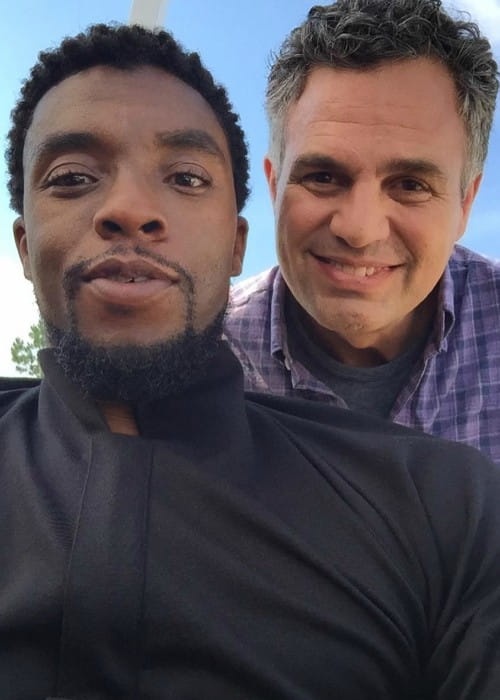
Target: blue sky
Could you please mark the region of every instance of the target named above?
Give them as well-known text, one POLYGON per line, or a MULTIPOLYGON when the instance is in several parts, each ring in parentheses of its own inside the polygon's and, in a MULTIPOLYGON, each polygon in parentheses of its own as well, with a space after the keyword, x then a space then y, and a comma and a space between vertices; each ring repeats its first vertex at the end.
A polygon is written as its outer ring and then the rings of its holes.
MULTIPOLYGON (((249 276, 273 264, 275 260, 273 215, 262 170, 262 160, 266 152, 267 138, 263 100, 269 57, 290 30, 302 21, 313 2, 308 0, 168 0, 165 25, 187 49, 198 51, 206 65, 227 88, 235 109, 240 115, 250 146, 252 195, 245 212, 250 224, 249 242, 243 276, 249 276)), ((3 152, 9 124, 9 113, 17 97, 22 79, 26 77, 40 50, 57 45, 64 36, 78 32, 94 22, 127 22, 132 0, 15 0, 3 4, 0 31, 0 64, 2 71, 0 98, 0 130, 3 152)), ((9 358, 9 346, 16 335, 26 336, 30 325, 37 317, 28 283, 23 282, 11 234, 14 215, 9 208, 3 167, 0 174, 0 293, 2 297, 2 342, 0 346, 0 374, 14 373, 9 358)), ((475 204, 467 232, 461 242, 486 255, 500 258, 500 193, 495 174, 500 171, 500 118, 496 118, 483 183, 475 204)), ((457 0, 451 6, 468 10, 493 42, 498 61, 500 58, 500 0, 457 0)))

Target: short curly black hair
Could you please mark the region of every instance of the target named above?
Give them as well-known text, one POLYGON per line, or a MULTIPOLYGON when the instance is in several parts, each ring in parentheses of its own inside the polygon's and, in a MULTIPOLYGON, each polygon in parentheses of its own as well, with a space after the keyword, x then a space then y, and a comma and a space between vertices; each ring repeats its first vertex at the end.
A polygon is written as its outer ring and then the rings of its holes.
POLYGON ((143 66, 153 66, 161 68, 178 78, 197 91, 211 107, 226 135, 231 156, 235 191, 238 211, 242 209, 249 194, 248 181, 248 154, 244 134, 239 123, 239 117, 233 110, 224 87, 215 82, 210 72, 203 66, 197 53, 186 52, 168 32, 161 30, 149 30, 138 25, 118 25, 95 24, 76 36, 65 38, 57 48, 40 53, 37 62, 22 87, 19 99, 11 113, 12 126, 9 132, 6 158, 9 177, 8 184, 12 208, 22 215, 24 190, 23 153, 25 139, 37 104, 48 90, 70 76, 93 67, 103 65, 124 70, 130 70, 143 66))

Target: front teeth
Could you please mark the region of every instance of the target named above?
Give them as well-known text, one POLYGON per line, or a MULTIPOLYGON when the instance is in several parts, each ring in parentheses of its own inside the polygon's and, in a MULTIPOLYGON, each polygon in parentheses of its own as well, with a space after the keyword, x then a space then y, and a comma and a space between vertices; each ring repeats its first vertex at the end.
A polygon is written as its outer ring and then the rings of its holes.
POLYGON ((352 275, 356 277, 370 277, 376 272, 376 268, 371 266, 369 267, 363 266, 357 267, 349 265, 344 265, 335 261, 329 261, 333 266, 345 273, 352 275))
POLYGON ((123 283, 136 283, 148 281, 149 278, 145 276, 138 276, 134 277, 119 275, 114 275, 109 277, 111 280, 123 283))

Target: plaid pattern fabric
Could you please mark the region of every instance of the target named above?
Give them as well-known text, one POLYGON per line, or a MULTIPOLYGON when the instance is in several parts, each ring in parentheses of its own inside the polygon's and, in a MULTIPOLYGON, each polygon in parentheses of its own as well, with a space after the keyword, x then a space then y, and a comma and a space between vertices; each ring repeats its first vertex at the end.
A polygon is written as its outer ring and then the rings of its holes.
MULTIPOLYGON (((500 465, 500 265, 461 246, 456 246, 440 283, 438 312, 433 333, 407 384, 399 394, 391 412, 392 421, 448 439, 467 443, 481 450, 500 465)), ((345 407, 345 402, 289 355, 283 310, 284 306, 285 282, 276 267, 233 287, 225 327, 227 338, 245 370, 247 390, 320 400, 345 407)))

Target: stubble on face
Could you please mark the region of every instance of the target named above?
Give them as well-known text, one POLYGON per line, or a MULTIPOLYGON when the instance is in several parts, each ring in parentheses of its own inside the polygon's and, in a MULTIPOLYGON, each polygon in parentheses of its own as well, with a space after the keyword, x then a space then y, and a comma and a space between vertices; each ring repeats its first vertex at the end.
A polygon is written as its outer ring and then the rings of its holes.
MULTIPOLYGON (((196 287, 194 278, 179 264, 140 247, 136 246, 133 251, 139 257, 152 259, 155 263, 174 270, 179 275, 179 285, 185 305, 185 316, 184 327, 177 333, 161 341, 145 345, 128 343, 118 344, 101 344, 87 339, 81 334, 76 305, 79 291, 85 271, 98 262, 94 259, 81 261, 65 271, 63 282, 68 321, 67 328, 59 328, 43 317, 49 344, 53 349, 56 360, 69 380, 77 386, 83 394, 97 400, 135 402, 147 402, 180 393, 202 376, 220 347, 225 306, 216 315, 206 328, 196 331, 194 325, 196 314, 196 287)), ((107 255, 118 255, 130 251, 120 244, 108 251, 107 255)))

